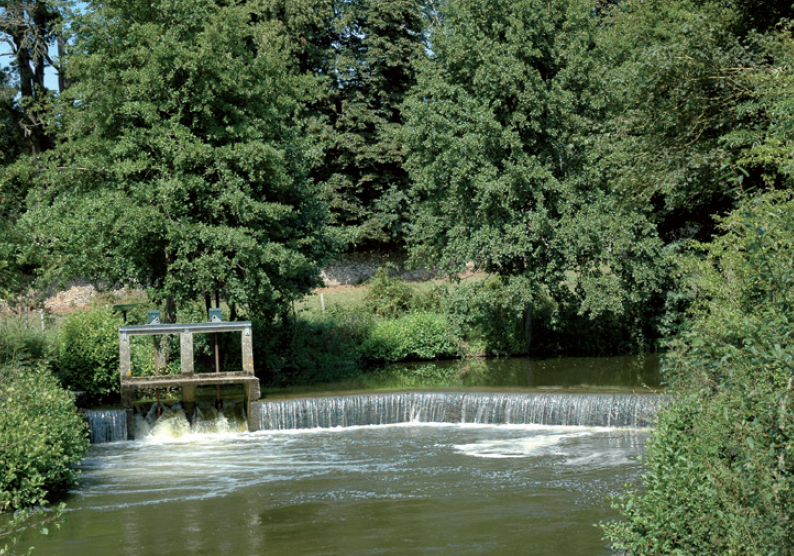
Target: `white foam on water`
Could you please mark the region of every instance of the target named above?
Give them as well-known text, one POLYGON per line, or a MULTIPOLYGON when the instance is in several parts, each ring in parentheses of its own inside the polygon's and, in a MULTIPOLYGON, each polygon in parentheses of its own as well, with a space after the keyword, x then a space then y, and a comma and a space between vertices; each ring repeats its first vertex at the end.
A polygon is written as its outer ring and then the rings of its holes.
POLYGON ((247 431, 247 423, 244 412, 241 407, 225 403, 223 410, 219 411, 212 407, 196 406, 190 423, 181 405, 176 404, 170 408, 163 406, 162 416, 157 417, 155 410, 157 404, 153 405, 145 416, 136 415, 136 441, 145 445, 155 445, 175 443, 194 443, 222 439, 231 436, 237 436, 247 431))
POLYGON ((568 466, 597 467, 601 468, 606 467, 615 467, 625 465, 635 464, 637 460, 634 460, 621 453, 615 452, 602 451, 583 456, 567 458, 563 463, 568 466))
POLYGON ((504 440, 486 440, 469 444, 454 445, 455 450, 467 456, 483 458, 521 458, 547 454, 549 448, 557 445, 563 441, 585 436, 589 436, 596 433, 593 429, 565 434, 543 434, 504 440))
POLYGON ((633 430, 629 428, 576 426, 564 425, 516 424, 453 423, 413 421, 390 424, 354 425, 344 426, 262 430, 247 434, 258 436, 266 436, 313 435, 327 433, 342 433, 363 430, 414 428, 489 430, 494 429, 502 430, 554 432, 573 432, 577 431, 598 432, 633 430))

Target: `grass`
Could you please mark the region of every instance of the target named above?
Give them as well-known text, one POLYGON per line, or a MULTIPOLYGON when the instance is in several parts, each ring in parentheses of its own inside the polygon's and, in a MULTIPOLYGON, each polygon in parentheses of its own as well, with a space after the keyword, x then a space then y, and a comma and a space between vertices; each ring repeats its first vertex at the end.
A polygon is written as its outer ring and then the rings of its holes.
MULTIPOLYGON (((295 304, 296 313, 300 316, 311 318, 323 315, 322 309, 321 294, 324 298, 326 313, 366 312, 365 300, 369 292, 370 285, 366 282, 356 286, 341 286, 316 290, 295 304)), ((430 295, 437 288, 445 288, 449 291, 456 289, 459 285, 446 279, 435 279, 422 282, 405 282, 411 289, 415 297, 419 298, 430 295)), ((485 275, 478 274, 462 279, 461 283, 468 283, 485 280, 485 275)))

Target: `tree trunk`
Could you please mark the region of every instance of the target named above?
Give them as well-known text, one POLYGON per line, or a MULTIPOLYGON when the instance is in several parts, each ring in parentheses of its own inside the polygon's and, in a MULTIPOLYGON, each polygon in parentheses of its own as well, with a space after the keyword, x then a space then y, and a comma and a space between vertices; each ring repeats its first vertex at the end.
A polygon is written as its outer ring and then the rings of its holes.
POLYGON ((532 305, 530 304, 525 311, 524 318, 524 334, 525 348, 526 356, 530 354, 532 335, 532 305))

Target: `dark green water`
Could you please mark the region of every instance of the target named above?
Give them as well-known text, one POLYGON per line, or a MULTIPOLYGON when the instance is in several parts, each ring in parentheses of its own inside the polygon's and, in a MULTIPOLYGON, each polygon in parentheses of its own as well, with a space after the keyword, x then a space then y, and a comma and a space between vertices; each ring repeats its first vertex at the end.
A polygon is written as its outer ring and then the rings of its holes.
POLYGON ((659 357, 654 355, 599 358, 561 358, 541 360, 522 358, 455 360, 395 364, 348 381, 300 387, 275 389, 263 389, 263 394, 270 397, 336 392, 413 389, 487 389, 537 391, 555 390, 577 392, 628 393, 652 393, 660 390, 659 357))
POLYGON ((616 516, 606 500, 641 471, 637 460, 648 433, 640 430, 574 427, 451 425, 405 425, 282 432, 148 437, 146 441, 93 446, 80 487, 69 495, 67 522, 61 530, 33 539, 37 554, 95 556, 341 555, 447 555, 478 554, 537 556, 589 556, 609 554, 593 524, 616 516))

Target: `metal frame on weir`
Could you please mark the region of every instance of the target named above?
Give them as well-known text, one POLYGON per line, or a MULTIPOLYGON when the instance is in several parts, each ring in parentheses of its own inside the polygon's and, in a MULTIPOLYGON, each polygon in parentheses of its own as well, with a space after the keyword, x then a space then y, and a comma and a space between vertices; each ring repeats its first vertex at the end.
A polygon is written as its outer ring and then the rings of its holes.
MULTIPOLYGON (((127 416, 128 439, 134 440, 134 420, 133 405, 136 391, 143 388, 154 389, 173 387, 180 387, 182 391, 182 403, 188 413, 195 404, 195 390, 197 386, 229 384, 243 384, 245 393, 246 411, 250 416, 250 402, 260 399, 260 384, 254 373, 251 321, 221 322, 215 317, 212 322, 202 323, 186 323, 160 324, 158 315, 150 319, 151 324, 119 326, 120 365, 120 375, 122 404, 127 416), (130 337, 136 335, 165 335, 168 334, 180 334, 181 374, 173 375, 140 377, 132 375, 130 337), (216 333, 227 333, 229 332, 241 332, 243 371, 227 372, 220 372, 216 359, 216 373, 194 373, 193 334, 216 333)), ((249 430, 254 430, 251 425, 249 421, 249 430)))

